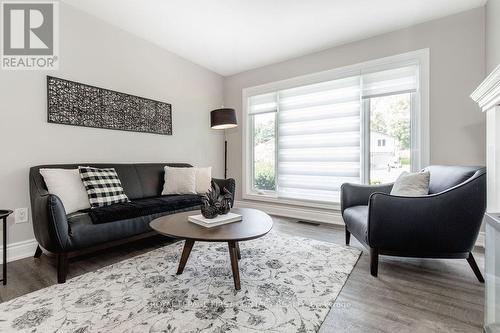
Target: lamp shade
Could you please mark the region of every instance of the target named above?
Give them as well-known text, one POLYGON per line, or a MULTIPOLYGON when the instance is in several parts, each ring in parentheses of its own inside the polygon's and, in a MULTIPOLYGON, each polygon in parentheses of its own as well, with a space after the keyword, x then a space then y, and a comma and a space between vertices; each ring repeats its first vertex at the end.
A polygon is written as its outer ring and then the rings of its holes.
POLYGON ((210 115, 211 125, 211 129, 225 129, 237 127, 237 122, 236 113, 234 109, 228 108, 222 108, 211 111, 210 115))

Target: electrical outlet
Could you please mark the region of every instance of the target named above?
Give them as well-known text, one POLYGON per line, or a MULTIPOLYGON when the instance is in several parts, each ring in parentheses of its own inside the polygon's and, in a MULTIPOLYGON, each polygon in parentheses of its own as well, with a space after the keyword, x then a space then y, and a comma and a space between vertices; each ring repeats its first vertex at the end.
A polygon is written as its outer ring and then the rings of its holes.
POLYGON ((15 223, 27 223, 28 221, 28 208, 17 208, 14 213, 15 217, 15 223))

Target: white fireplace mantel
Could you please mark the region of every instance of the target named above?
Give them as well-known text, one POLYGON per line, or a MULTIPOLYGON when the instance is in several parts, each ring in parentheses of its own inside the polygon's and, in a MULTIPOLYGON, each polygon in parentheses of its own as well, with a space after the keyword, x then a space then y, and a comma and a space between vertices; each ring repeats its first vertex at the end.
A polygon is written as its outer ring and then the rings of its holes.
POLYGON ((477 102, 482 111, 486 113, 486 156, 487 178, 487 212, 500 212, 500 64, 478 87, 471 95, 472 99, 477 102))
POLYGON ((478 103, 482 111, 487 111, 500 105, 500 65, 498 65, 488 76, 477 88, 471 95, 471 97, 474 101, 478 103))
MULTIPOLYGON (((486 140, 487 192, 487 211, 497 218, 500 211, 500 64, 478 87, 470 96, 480 107, 482 111, 486 113, 486 140)), ((497 268, 500 255, 500 246, 497 238, 499 233, 492 223, 493 219, 488 219, 485 229, 486 234, 485 247, 485 266, 486 284, 485 289, 486 293, 485 298, 485 323, 484 332, 498 332, 500 320, 500 281, 497 268)))

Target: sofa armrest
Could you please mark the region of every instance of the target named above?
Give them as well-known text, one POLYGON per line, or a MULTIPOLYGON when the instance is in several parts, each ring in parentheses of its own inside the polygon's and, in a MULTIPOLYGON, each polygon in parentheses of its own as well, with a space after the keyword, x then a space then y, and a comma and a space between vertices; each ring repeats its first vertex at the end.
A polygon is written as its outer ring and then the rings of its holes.
POLYGON ((235 193, 235 180, 232 178, 224 179, 220 179, 212 178, 212 181, 218 185, 221 189, 224 188, 226 188, 232 195, 231 203, 231 207, 233 207, 234 203, 235 193))
POLYGON ((345 209, 350 207, 362 205, 368 205, 369 200, 371 195, 376 192, 385 193, 389 194, 393 187, 393 183, 378 185, 366 185, 350 183, 345 183, 341 185, 341 212, 343 213, 345 209))
POLYGON ((60 253, 70 251, 71 245, 69 234, 70 232, 65 210, 61 200, 56 195, 50 194, 46 191, 40 189, 32 177, 30 180, 30 196, 31 202, 32 220, 35 237, 39 244, 45 249, 53 253, 60 253))
POLYGON ((368 246, 375 248, 388 251, 397 251, 423 255, 437 253, 458 253, 469 252, 473 247, 477 238, 486 207, 486 177, 483 175, 469 182, 440 193, 421 197, 408 197, 396 196, 383 193, 375 193, 370 196, 368 218, 368 246))

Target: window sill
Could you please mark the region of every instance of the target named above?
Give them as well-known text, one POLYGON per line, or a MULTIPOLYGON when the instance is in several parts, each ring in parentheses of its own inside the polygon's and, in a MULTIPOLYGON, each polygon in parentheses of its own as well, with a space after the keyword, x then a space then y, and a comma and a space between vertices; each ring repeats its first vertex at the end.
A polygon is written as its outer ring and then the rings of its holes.
POLYGON ((272 194, 245 193, 241 196, 246 200, 262 201, 264 202, 280 204, 297 206, 314 208, 318 208, 328 210, 340 210, 340 203, 336 202, 331 202, 333 203, 315 201, 301 200, 288 199, 280 198, 272 194))

